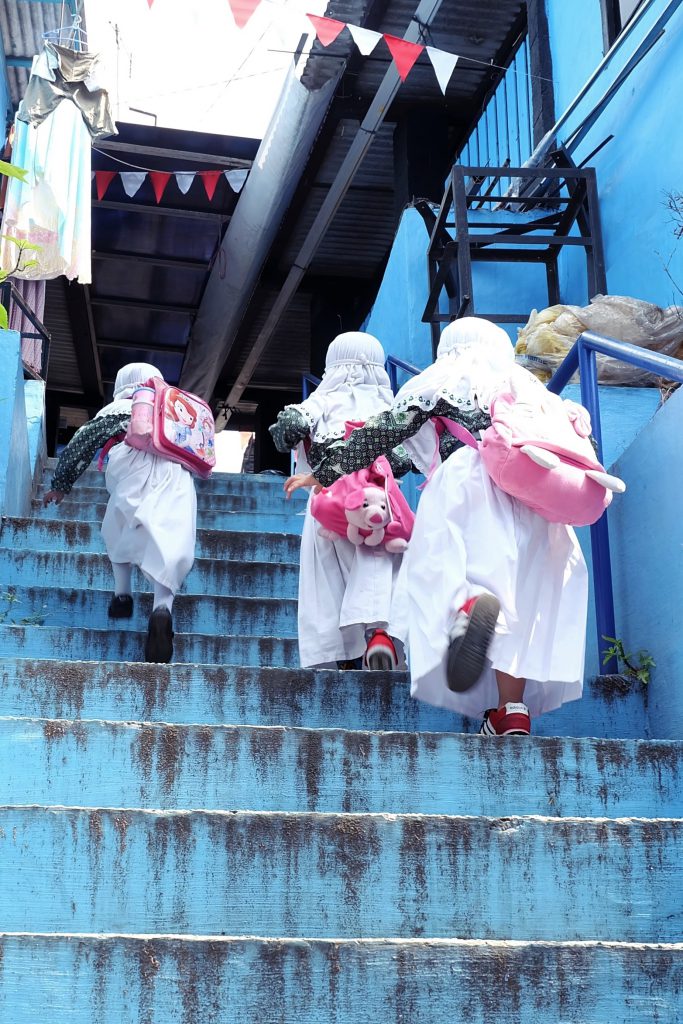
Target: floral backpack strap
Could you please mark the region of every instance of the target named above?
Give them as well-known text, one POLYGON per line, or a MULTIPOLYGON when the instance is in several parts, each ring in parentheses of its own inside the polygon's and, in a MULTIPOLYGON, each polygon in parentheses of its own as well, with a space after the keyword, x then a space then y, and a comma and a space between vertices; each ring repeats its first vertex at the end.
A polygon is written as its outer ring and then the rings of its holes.
POLYGON ((98 471, 102 472, 104 469, 104 463, 111 449, 117 444, 122 442, 125 438, 125 433, 119 433, 109 439, 101 449, 97 464, 98 471))

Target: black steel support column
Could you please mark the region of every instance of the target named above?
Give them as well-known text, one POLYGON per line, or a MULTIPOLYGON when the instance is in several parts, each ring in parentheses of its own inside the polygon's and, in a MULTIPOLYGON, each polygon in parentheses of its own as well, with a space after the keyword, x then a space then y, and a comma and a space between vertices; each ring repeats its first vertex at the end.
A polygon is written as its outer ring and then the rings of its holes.
POLYGON ((552 75, 552 62, 549 33, 546 11, 546 0, 527 0, 527 16, 530 62, 530 70, 532 77, 532 112, 534 145, 538 144, 555 123, 555 105, 552 75))

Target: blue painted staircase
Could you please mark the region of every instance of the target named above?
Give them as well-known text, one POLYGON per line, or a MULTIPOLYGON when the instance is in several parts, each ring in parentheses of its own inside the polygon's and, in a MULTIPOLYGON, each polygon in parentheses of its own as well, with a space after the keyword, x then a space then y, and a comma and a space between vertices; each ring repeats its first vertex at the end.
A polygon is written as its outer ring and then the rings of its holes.
POLYGON ((638 715, 623 716, 615 694, 590 687, 584 700, 539 723, 535 737, 491 740, 468 734, 474 725, 410 700, 405 675, 300 671, 296 651, 296 585, 302 503, 284 505, 279 478, 222 475, 199 485, 198 560, 175 607, 176 664, 156 667, 136 662, 143 645, 150 595, 137 601, 134 619, 112 626, 106 615, 111 580, 98 528, 106 497, 101 476, 89 469, 68 501, 23 520, 5 519, 0 536, 0 1024, 27 1024, 52 1019, 95 1024, 293 1024, 379 1022, 414 1024, 611 1024, 683 1021, 683 744, 637 738, 638 715))

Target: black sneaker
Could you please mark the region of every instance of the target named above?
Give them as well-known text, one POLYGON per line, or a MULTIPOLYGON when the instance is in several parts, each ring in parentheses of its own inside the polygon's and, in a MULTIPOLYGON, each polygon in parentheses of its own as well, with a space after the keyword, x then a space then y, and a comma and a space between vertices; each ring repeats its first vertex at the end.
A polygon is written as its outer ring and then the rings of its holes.
POLYGON ((111 598, 108 610, 108 617, 115 619, 127 619, 132 617, 134 601, 131 595, 116 595, 111 598))
POLYGON ((485 593, 469 600, 454 615, 449 627, 450 642, 447 654, 447 685, 452 692, 463 692, 471 688, 477 681, 483 672, 489 647, 494 634, 496 623, 500 609, 500 603, 496 597, 491 594, 485 593))
POLYGON ((173 655, 173 641, 174 633, 171 613, 165 606, 154 609, 149 619, 148 632, 145 644, 145 661, 152 663, 169 663, 173 655))

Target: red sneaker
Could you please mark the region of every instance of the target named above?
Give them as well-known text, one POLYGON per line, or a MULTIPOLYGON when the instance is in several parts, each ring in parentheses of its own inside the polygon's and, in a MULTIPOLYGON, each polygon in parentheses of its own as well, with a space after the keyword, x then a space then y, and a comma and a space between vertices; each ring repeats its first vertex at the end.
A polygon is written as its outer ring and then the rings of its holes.
POLYGON ((500 709, 490 709, 485 712, 483 721, 480 730, 480 734, 490 736, 523 735, 530 735, 530 717, 528 709, 525 704, 508 702, 500 709))
POLYGON ((364 667, 373 670, 391 671, 396 669, 398 665, 398 657, 393 641, 384 630, 375 629, 368 641, 366 650, 363 660, 364 667))
POLYGON ((455 692, 463 692, 471 688, 478 680, 484 669, 488 650, 493 637, 501 603, 493 594, 484 593, 468 600, 454 615, 449 625, 449 644, 446 667, 448 688, 455 692))

